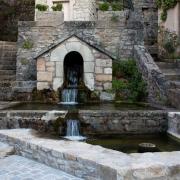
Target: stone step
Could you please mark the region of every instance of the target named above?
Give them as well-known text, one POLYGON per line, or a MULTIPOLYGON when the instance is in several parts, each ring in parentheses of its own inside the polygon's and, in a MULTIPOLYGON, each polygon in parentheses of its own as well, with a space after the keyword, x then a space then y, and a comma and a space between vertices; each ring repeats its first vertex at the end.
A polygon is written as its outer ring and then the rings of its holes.
POLYGON ((180 81, 169 81, 170 85, 171 88, 174 89, 180 89, 180 81))
POLYGON ((6 157, 6 156, 14 154, 14 147, 10 146, 9 145, 2 142, 0 142, 0 159, 6 157))
POLYGON ((0 63, 0 70, 16 70, 16 65, 12 64, 14 65, 1 65, 0 63))
POLYGON ((177 63, 175 62, 156 62, 156 63, 159 67, 160 69, 164 69, 177 68, 177 63))
POLYGON ((5 81, 5 80, 9 81, 13 80, 11 81, 16 80, 16 75, 7 75, 9 76, 5 75, 0 75, 0 81, 5 81))
POLYGON ((9 76, 14 75, 16 74, 16 71, 14 70, 0 70, 0 76, 3 75, 11 75, 9 76))
POLYGON ((11 65, 16 66, 16 61, 14 60, 10 60, 12 61, 0 61, 0 65, 11 65))

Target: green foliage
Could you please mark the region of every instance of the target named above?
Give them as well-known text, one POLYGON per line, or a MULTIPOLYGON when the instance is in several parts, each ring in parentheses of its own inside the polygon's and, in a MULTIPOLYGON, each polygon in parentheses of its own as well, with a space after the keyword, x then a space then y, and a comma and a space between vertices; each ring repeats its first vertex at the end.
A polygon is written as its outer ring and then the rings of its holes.
POLYGON ((25 40, 22 47, 24 49, 32 49, 33 47, 33 43, 29 40, 25 40))
POLYGON ((166 21, 167 17, 167 11, 165 11, 163 10, 160 17, 162 21, 166 21))
POLYGON ((61 3, 58 3, 50 8, 54 9, 52 10, 55 11, 62 11, 63 6, 62 5, 61 3))
POLYGON ((46 10, 50 7, 47 5, 41 4, 37 4, 36 6, 36 10, 37 9, 40 11, 48 11, 46 10))
POLYGON ((99 9, 102 11, 108 11, 109 9, 109 3, 105 2, 100 4, 99 5, 99 9))
POLYGON ((111 6, 113 11, 119 11, 123 10, 123 4, 122 4, 118 2, 113 2, 111 6))
MULTIPOLYGON (((127 100, 135 102, 145 100, 147 96, 146 83, 143 81, 141 73, 139 72, 135 62, 134 60, 128 60, 124 61, 118 62, 113 63, 113 79, 112 86, 114 91, 116 91, 116 94, 123 94, 124 92, 128 92, 127 99, 127 100)), ((122 96, 121 98, 123 98, 122 96)))
POLYGON ((156 0, 157 7, 160 9, 162 9, 161 18, 162 21, 166 21, 167 17, 167 10, 171 9, 171 8, 175 7, 178 1, 179 0, 156 0))
POLYGON ((166 51, 170 54, 173 54, 175 52, 175 48, 172 41, 168 41, 164 43, 163 46, 166 51))

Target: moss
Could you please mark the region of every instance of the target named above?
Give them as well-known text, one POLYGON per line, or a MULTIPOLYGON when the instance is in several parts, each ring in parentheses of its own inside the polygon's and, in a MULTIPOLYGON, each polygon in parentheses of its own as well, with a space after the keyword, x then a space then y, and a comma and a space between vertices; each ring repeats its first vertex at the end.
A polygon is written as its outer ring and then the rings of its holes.
POLYGON ((62 135, 60 136, 65 135, 65 119, 60 117, 58 118, 54 121, 53 122, 52 124, 54 133, 57 135, 62 135))
POLYGON ((32 49, 33 47, 33 43, 28 39, 29 40, 25 40, 22 47, 24 49, 32 49))
POLYGON ((23 65, 27 65, 28 64, 28 60, 24 58, 22 59, 21 60, 21 64, 23 65))
POLYGON ((34 89, 32 93, 32 100, 35 101, 46 103, 58 103, 59 101, 59 99, 58 92, 56 92, 53 90, 48 89, 40 90, 34 89))

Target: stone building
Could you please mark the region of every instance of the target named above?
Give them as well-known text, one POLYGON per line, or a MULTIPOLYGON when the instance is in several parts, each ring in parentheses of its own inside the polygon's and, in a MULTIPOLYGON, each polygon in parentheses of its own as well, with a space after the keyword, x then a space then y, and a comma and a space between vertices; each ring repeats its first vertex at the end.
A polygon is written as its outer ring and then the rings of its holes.
POLYGON ((81 75, 85 86, 91 91, 97 91, 100 95, 101 92, 110 90, 112 86, 112 65, 114 60, 122 60, 134 57, 135 46, 146 46, 151 54, 156 54, 157 52, 157 11, 154 1, 151 0, 147 1, 141 0, 127 1, 129 4, 123 7, 122 11, 112 11, 111 7, 108 11, 102 11, 98 9, 98 1, 94 0, 36 0, 34 4, 44 4, 48 5, 48 11, 42 12, 35 9, 35 14, 34 21, 19 21, 18 26, 17 56, 16 61, 16 71, 15 84, 12 95, 18 99, 21 98, 30 100, 32 91, 35 89, 41 90, 48 89, 56 91, 64 86, 66 75, 66 71, 69 61, 80 66, 83 72, 81 75), (62 3, 62 11, 52 11, 52 7, 58 3, 62 3), (78 57, 79 60, 76 62, 73 57, 78 57))

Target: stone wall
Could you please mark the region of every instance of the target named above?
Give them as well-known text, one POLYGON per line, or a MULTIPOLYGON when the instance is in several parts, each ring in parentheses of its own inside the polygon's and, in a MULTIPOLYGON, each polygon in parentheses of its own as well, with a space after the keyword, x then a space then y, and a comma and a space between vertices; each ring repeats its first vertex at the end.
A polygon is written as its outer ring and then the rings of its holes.
POLYGON ((59 169, 76 176, 84 179, 99 180, 122 180, 126 179, 130 180, 141 179, 163 179, 173 179, 171 180, 179 179, 180 173, 180 151, 170 152, 146 153, 127 154, 120 152, 108 149, 98 146, 96 146, 81 142, 76 142, 59 140, 54 140, 46 138, 36 136, 36 132, 27 129, 21 130, 0 130, 0 141, 7 143, 15 148, 17 154, 37 161, 45 164, 54 168, 59 169))
MULTIPOLYGON (((67 39, 61 43, 51 50, 47 52, 41 56, 37 59, 37 89, 40 90, 53 88, 56 92, 60 88, 61 88, 64 82, 64 63, 66 55, 72 52, 78 52, 82 56, 83 60, 83 80, 87 88, 92 91, 97 90, 106 90, 111 89, 112 85, 112 59, 106 55, 92 47, 87 44, 77 37, 74 36, 68 39, 67 39)), ((73 58, 72 61, 76 61, 73 58)))
POLYGON ((167 113, 163 111, 100 111, 80 110, 79 112, 79 116, 82 128, 82 131, 86 134, 103 134, 101 135, 110 134, 142 134, 155 133, 166 132, 167 128, 167 113))
POLYGON ((144 39, 145 47, 147 48, 151 55, 153 55, 157 56, 158 52, 158 42, 157 44, 158 38, 158 9, 155 0, 132 0, 134 5, 134 9, 140 14, 141 14, 143 19, 144 33, 144 39))
MULTIPOLYGON (((148 134, 155 133, 166 132, 168 124, 167 119, 167 113, 164 111, 143 111, 139 110, 135 111, 118 111, 114 110, 114 111, 83 110, 79 110, 79 118, 81 125, 81 130, 84 134, 88 135, 93 134, 102 135, 113 134, 148 134)), ((0 129, 17 128, 32 128, 40 131, 47 132, 52 132, 53 128, 53 122, 59 117, 64 118, 67 113, 66 111, 19 111, 13 110, 15 111, 0 111, 0 129)), ((65 128, 61 126, 67 126, 64 124, 59 125, 63 128, 65 128)))
MULTIPOLYGON (((67 1, 61 0, 36 0, 36 4, 44 4, 48 5, 48 11, 52 11, 52 6, 57 3, 61 3, 63 7, 62 10, 64 13, 64 20, 67 21, 93 21, 97 19, 96 4, 96 0, 65 0, 67 1)), ((36 13, 36 17, 37 19, 37 15, 36 13)), ((35 11, 38 12, 38 10, 35 11)))
POLYGON ((142 74, 143 78, 147 84, 148 96, 148 101, 152 103, 161 104, 166 104, 167 102, 167 91, 169 86, 167 81, 165 78, 165 77, 159 68, 156 64, 151 56, 144 46, 135 46, 134 51, 134 57, 137 63, 139 69, 142 74))
MULTIPOLYGON (((45 48, 46 48, 56 43, 66 37, 69 37, 74 34, 83 39, 90 44, 101 49, 104 49, 117 58, 127 58, 133 56, 133 49, 134 45, 139 44, 143 44, 143 26, 141 22, 141 17, 135 12, 129 12, 127 9, 126 11, 114 12, 98 12, 98 20, 95 22, 64 22, 60 20, 56 23, 53 18, 49 21, 45 21, 47 20, 34 22, 19 22, 18 52, 17 59, 17 72, 16 77, 18 82, 28 82, 36 81, 36 60, 32 57, 34 57, 45 48), (24 49, 23 45, 28 39, 33 45, 33 47, 29 49, 24 49), (114 22, 113 18, 114 15, 116 17, 114 22)), ((26 87, 19 87, 20 89, 24 88, 26 92, 26 87)), ((35 87, 31 87, 32 90, 35 87)), ((63 12, 59 12, 60 14, 63 12)))
POLYGON ((168 133, 177 138, 180 140, 180 112, 169 112, 168 115, 168 133))
POLYGON ((0 25, 1 23, 0 30, 0 40, 7 41, 17 41, 18 31, 18 21, 32 21, 34 20, 35 6, 35 1, 33 0, 0 0, 0 13, 1 11, 0 18, 0 25))

